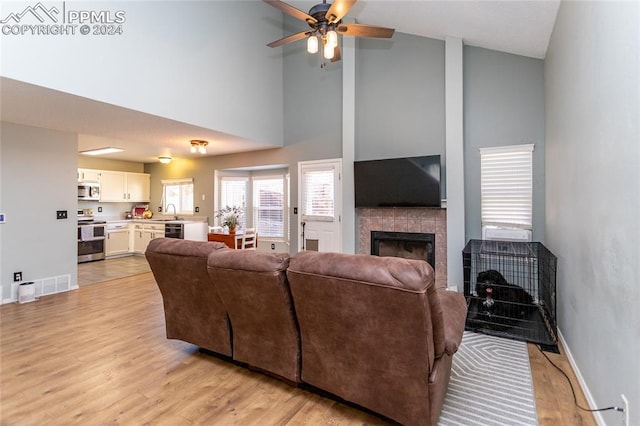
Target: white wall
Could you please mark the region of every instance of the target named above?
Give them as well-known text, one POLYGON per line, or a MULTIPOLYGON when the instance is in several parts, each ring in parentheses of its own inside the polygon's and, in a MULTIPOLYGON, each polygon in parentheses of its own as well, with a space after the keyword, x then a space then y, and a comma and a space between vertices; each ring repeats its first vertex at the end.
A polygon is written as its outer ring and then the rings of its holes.
POLYGON ((6 214, 7 222, 0 225, 0 251, 2 255, 0 262, 0 280, 3 300, 15 299, 16 295, 11 293, 14 272, 23 272, 23 282, 69 274, 71 287, 77 286, 77 219, 76 214, 77 202, 76 175, 77 135, 1 122, 1 143, 0 148, 0 210, 6 214), (68 220, 56 220, 56 210, 68 210, 68 220))
MULTIPOLYGON (((282 58, 280 50, 268 48, 265 43, 282 37, 281 12, 261 1, 222 1, 88 2, 65 2, 66 10, 125 12, 126 21, 122 25, 123 35, 1 35, 1 75, 18 80, 247 138, 282 145, 282 58)), ((20 12, 33 3, 16 2, 3 4, 3 13, 20 12)), ((61 7, 60 2, 46 4, 61 7)))
MULTIPOLYGON (((559 326, 592 398, 592 404, 599 407, 622 404, 620 394, 624 392, 630 403, 630 425, 640 424, 640 288, 638 280, 640 261, 640 77, 640 2, 562 2, 545 61, 546 152, 546 244, 558 257, 557 293, 559 326)), ((611 425, 621 424, 622 413, 605 412, 600 419, 611 425)))

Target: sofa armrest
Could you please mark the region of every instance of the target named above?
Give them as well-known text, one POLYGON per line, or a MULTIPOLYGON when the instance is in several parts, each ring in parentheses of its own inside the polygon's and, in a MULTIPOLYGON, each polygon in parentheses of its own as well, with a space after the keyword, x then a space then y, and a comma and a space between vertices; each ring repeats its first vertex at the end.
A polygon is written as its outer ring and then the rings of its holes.
POLYGON ((452 356, 458 349, 462 339, 465 326, 467 311, 467 306, 465 297, 460 293, 453 291, 448 291, 444 289, 438 289, 437 292, 443 312, 443 316, 445 344, 445 353, 452 356))

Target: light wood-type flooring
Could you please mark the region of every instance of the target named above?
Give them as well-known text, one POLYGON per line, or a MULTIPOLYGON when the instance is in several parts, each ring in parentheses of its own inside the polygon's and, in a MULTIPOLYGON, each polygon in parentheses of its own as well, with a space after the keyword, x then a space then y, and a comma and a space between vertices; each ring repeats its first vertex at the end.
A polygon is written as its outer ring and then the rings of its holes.
MULTIPOLYGON (((78 290, 49 296, 28 304, 8 304, 0 307, 0 425, 99 425, 110 424, 133 425, 382 425, 388 422, 369 413, 249 370, 222 359, 199 352, 197 347, 183 342, 166 339, 161 296, 150 272, 84 286, 78 290)), ((592 415, 575 409, 567 382, 542 356, 533 344, 529 346, 538 414, 540 425, 596 425, 592 415)), ((577 388, 577 382, 564 355, 549 354, 572 378, 577 388)), ((101 269, 110 261, 87 264, 101 269)), ((582 406, 587 404, 579 391, 582 406)))

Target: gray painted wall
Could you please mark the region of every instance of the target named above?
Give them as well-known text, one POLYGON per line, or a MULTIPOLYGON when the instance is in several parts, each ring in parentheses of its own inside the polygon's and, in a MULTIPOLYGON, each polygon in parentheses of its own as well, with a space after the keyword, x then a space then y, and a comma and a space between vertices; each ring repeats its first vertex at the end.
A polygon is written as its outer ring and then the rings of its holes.
POLYGON ((23 272, 23 280, 28 281, 69 274, 71 287, 77 286, 77 224, 76 211, 77 203, 76 174, 77 136, 72 134, 2 122, 0 131, 2 142, 0 149, 0 210, 6 214, 6 223, 0 225, 0 251, 2 255, 0 263, 2 294, 4 300, 15 298, 10 292, 13 281, 13 272, 23 272), (69 218, 65 220, 56 220, 56 210, 67 210, 69 218))
POLYGON ((466 222, 467 239, 481 239, 480 148, 522 144, 535 144, 533 155, 533 240, 544 242, 545 234, 545 192, 544 77, 544 64, 541 60, 470 46, 464 46, 464 68, 465 196, 466 222))
MULTIPOLYGON (((124 10, 126 19, 122 25, 123 35, 3 36, 1 54, 3 76, 124 107, 279 146, 282 142, 282 57, 264 45, 267 41, 281 38, 281 12, 262 1, 225 1, 87 2, 66 2, 67 10, 112 11, 124 10)), ((3 5, 3 10, 21 12, 25 5, 3 5)))
MULTIPOLYGON (((158 163, 145 165, 145 172, 151 174, 151 208, 155 212, 160 204, 162 193, 161 180, 171 178, 194 177, 195 205, 200 207, 200 214, 212 219, 214 212, 214 171, 218 170, 278 165, 288 165, 290 175, 290 197, 291 207, 297 206, 298 183, 297 162, 302 161, 338 158, 342 156, 342 137, 341 110, 342 76, 340 63, 331 64, 321 69, 321 56, 306 54, 306 46, 303 41, 272 50, 272 55, 283 58, 283 72, 281 77, 283 90, 283 120, 284 148, 195 159, 176 159, 166 166, 158 163), (205 200, 201 201, 204 193, 205 200)), ((303 30, 299 21, 286 17, 282 33, 286 35, 303 30)), ((297 217, 291 212, 289 219, 291 230, 291 243, 292 251, 297 251, 297 217)))
MULTIPOLYGON (((565 340, 597 406, 621 405, 620 393, 625 393, 630 403, 630 425, 640 425, 640 288, 638 281, 640 226, 640 68, 640 2, 561 2, 545 63, 546 127, 546 197, 547 245, 558 257, 558 323, 565 340)), ((602 416, 606 424, 621 424, 622 414, 606 411, 602 416)))
MULTIPOLYGON (((305 40, 286 45, 283 49, 283 71, 282 75, 283 99, 283 128, 285 146, 301 143, 315 144, 337 148, 342 146, 342 61, 332 63, 323 59, 321 53, 313 54, 307 53, 305 40), (326 61, 326 66, 320 66, 326 61)), ((305 30, 306 24, 287 16, 285 17, 284 30, 285 35, 305 30)))
POLYGON ((445 125, 444 42, 396 32, 391 40, 369 39, 358 39, 356 43, 356 126, 355 161, 425 155, 441 155, 443 170, 442 193, 445 197, 445 125))

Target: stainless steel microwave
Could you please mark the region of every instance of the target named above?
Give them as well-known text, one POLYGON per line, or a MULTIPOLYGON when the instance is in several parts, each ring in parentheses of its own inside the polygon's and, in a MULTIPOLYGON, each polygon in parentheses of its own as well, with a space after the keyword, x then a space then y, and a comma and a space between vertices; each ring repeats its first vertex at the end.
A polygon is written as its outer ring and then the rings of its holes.
POLYGON ((100 186, 98 182, 83 182, 78 184, 78 200, 94 200, 98 201, 100 196, 100 186))

